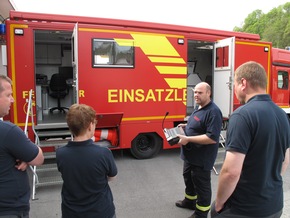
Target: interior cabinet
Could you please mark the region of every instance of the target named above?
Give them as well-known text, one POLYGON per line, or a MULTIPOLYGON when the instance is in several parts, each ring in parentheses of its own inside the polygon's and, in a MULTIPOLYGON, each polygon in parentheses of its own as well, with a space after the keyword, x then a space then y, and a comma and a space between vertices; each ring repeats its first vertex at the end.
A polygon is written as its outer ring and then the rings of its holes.
POLYGON ((61 45, 53 44, 37 44, 35 48, 35 52, 36 62, 38 64, 61 64, 62 59, 61 56, 61 45))

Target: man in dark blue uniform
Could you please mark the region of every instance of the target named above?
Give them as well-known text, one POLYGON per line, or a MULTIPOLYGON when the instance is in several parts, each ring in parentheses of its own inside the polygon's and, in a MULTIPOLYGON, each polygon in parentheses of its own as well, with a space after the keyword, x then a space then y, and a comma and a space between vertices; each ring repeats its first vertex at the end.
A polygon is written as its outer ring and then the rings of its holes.
POLYGON ((117 167, 112 152, 108 148, 99 146, 93 142, 92 137, 94 136, 96 123, 96 111, 91 107, 84 104, 75 104, 70 107, 66 117, 68 126, 74 138, 66 146, 59 148, 56 152, 57 166, 62 175, 63 183, 61 195, 62 199, 61 207, 62 213, 62 218, 93 218, 97 217, 104 218, 115 218, 115 207, 112 192, 108 182, 115 178, 117 174, 117 167))
POLYGON ((28 174, 26 169, 30 165, 37 166, 42 164, 44 160, 43 152, 40 147, 31 142, 26 136, 22 129, 10 122, 6 121, 1 121, 3 117, 9 114, 10 107, 14 100, 12 93, 12 82, 10 78, 4 75, 0 74, 0 218, 29 218, 30 204, 30 187, 28 174))
POLYGON ((283 184, 282 175, 285 171, 289 163, 290 126, 287 114, 273 102, 267 92, 267 75, 262 65, 252 61, 244 64, 237 68, 235 72, 235 79, 234 83, 236 96, 243 105, 234 111, 229 120, 226 139, 226 156, 220 173, 216 201, 212 203, 211 217, 228 218, 249 218, 253 217, 268 218, 277 218, 281 216, 283 207, 283 184))
POLYGON ((184 161, 183 174, 185 185, 185 198, 176 202, 177 207, 192 209, 196 211, 189 217, 194 218, 206 218, 210 208, 212 191, 211 190, 211 173, 217 154, 219 144, 219 140, 222 124, 222 113, 216 104, 211 101, 211 88, 206 82, 201 82, 195 86, 194 93, 195 102, 198 104, 198 108, 192 113, 188 120, 187 124, 180 124, 179 126, 185 128, 185 136, 179 135, 181 147, 181 157, 184 161))

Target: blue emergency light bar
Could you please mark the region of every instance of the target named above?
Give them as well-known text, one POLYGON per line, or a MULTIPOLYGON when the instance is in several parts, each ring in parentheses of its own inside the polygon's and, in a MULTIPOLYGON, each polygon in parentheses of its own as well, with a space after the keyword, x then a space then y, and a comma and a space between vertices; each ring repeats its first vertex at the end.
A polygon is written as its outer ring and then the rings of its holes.
POLYGON ((5 35, 6 31, 6 25, 2 23, 1 25, 0 23, 0 35, 5 35))

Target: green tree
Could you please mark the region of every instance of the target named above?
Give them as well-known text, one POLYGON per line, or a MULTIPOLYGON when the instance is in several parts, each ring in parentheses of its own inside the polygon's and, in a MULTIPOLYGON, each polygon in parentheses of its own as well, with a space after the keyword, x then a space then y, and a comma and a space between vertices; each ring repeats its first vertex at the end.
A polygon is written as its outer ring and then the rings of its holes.
POLYGON ((283 5, 274 8, 265 15, 261 10, 256 10, 249 14, 243 23, 242 27, 234 27, 233 31, 259 34, 262 41, 268 41, 272 42, 273 47, 281 48, 285 48, 286 46, 290 46, 290 2, 288 2, 283 5))

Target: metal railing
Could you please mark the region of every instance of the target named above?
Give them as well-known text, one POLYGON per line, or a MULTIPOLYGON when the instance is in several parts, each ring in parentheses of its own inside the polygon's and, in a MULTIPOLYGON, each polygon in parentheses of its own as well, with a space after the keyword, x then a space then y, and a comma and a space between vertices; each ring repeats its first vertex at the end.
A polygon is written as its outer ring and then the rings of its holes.
MULTIPOLYGON (((27 111, 25 125, 24 132, 27 137, 28 137, 28 132, 29 114, 31 117, 32 128, 34 135, 35 133, 36 139, 39 139, 38 138, 34 128, 33 110, 32 105, 32 96, 33 92, 32 88, 29 92, 29 95, 27 107, 27 111)), ((32 200, 36 199, 35 198, 35 191, 37 183, 39 182, 37 173, 36 172, 36 166, 29 166, 29 167, 31 170, 33 175, 32 178, 32 200)), ((36 145, 39 145, 38 140, 37 140, 35 142, 36 145)))

